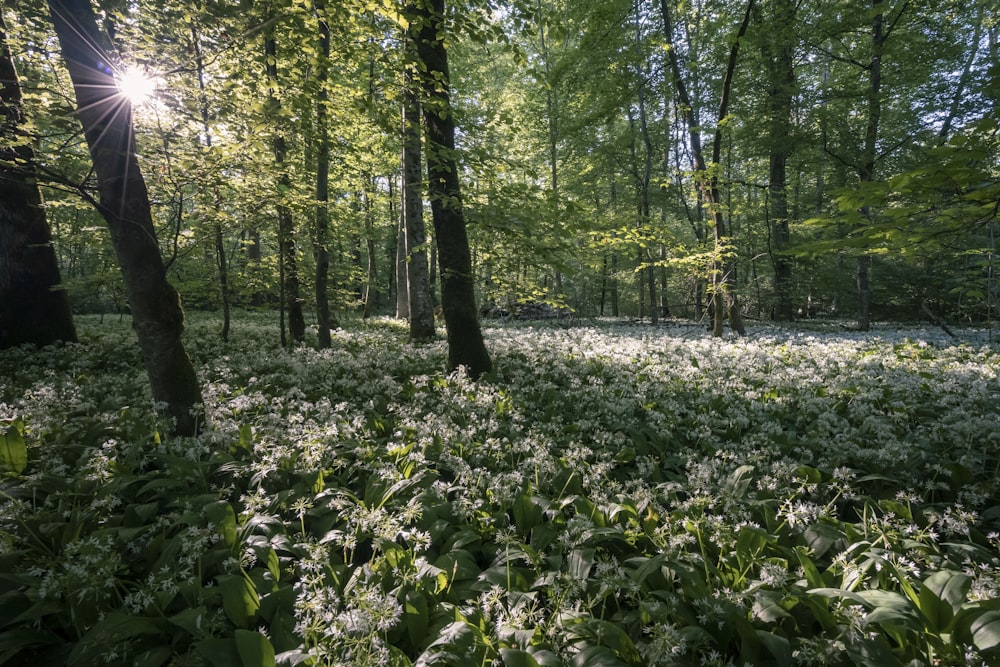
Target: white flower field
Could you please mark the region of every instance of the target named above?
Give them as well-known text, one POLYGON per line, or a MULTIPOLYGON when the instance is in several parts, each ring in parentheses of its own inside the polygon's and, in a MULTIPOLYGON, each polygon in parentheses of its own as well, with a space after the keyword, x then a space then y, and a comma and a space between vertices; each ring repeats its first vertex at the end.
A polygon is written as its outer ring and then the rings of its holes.
POLYGON ((249 314, 234 322, 233 340, 223 345, 213 319, 195 315, 185 338, 203 386, 208 429, 197 439, 171 439, 157 422, 129 322, 77 318, 83 344, 0 352, 0 664, 69 665, 580 665, 1000 665, 1000 349, 984 331, 959 331, 959 342, 931 329, 886 329, 865 333, 757 327, 746 339, 712 339, 701 328, 636 326, 601 320, 564 326, 492 325, 484 331, 497 370, 475 383, 460 373, 445 375, 445 343, 411 346, 401 325, 383 319, 335 332, 333 350, 280 349, 275 325, 249 314))

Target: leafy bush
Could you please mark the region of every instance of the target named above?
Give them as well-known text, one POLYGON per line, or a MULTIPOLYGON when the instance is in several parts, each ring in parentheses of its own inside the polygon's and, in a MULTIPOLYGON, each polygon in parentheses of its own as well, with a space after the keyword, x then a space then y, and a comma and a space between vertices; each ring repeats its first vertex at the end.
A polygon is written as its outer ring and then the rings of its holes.
POLYGON ((598 324, 567 329, 505 325, 486 330, 498 371, 475 384, 461 373, 444 375, 444 343, 408 346, 403 331, 385 322, 337 334, 333 350, 280 350, 271 326, 245 315, 226 346, 214 337, 215 321, 197 320, 188 335, 204 387, 211 428, 197 439, 167 439, 154 414, 127 324, 83 318, 78 324, 85 344, 2 352, 0 402, 0 664, 77 665, 736 665, 995 664, 1000 658, 1000 516, 996 481, 1000 443, 1000 354, 988 345, 946 345, 922 330, 874 336, 760 332, 750 340, 717 341, 689 332, 598 324))

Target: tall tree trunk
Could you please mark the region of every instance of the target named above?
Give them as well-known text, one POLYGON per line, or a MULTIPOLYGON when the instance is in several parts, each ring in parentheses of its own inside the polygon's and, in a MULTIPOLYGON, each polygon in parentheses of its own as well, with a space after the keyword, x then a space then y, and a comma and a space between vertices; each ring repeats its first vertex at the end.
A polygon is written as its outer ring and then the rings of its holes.
POLYGON ((100 198, 98 209, 107 222, 122 274, 145 367, 150 380, 153 400, 166 405, 166 414, 172 421, 173 433, 181 435, 195 435, 203 425, 200 388, 191 362, 181 342, 184 318, 177 293, 167 281, 153 225, 147 189, 136 158, 130 106, 125 99, 117 94, 112 65, 104 34, 98 30, 95 15, 88 0, 49 0, 48 4, 77 99, 77 115, 83 127, 96 175, 100 198))
MULTIPOLYGON (((648 230, 651 221, 650 210, 650 188, 653 158, 653 147, 647 119, 646 100, 646 82, 648 73, 645 69, 645 59, 642 52, 640 7, 637 1, 632 9, 636 15, 636 29, 635 42, 637 61, 643 69, 639 74, 638 98, 639 126, 644 152, 642 170, 637 181, 639 200, 639 226, 642 234, 648 230)), ((655 273, 651 255, 648 247, 640 253, 640 261, 645 260, 648 265, 644 272, 649 295, 649 307, 651 324, 656 325, 659 319, 655 273)))
POLYGON ((366 175, 364 188, 361 193, 365 232, 365 242, 367 261, 366 282, 363 300, 363 319, 367 319, 371 316, 377 300, 378 288, 376 248, 374 238, 374 223, 371 202, 368 192, 370 181, 366 175))
MULTIPOLYGON (((560 218, 560 204, 558 154, 559 122, 558 116, 559 106, 556 84, 552 79, 552 66, 542 5, 541 0, 536 0, 539 24, 539 44, 545 76, 546 118, 548 133, 548 156, 550 172, 549 211, 552 233, 559 234, 560 218)), ((563 296, 562 274, 559 268, 554 269, 553 294, 557 299, 563 296)))
MULTIPOLYGON (((673 44, 673 24, 668 0, 660 0, 665 36, 668 42, 668 60, 675 88, 683 108, 699 187, 712 220, 716 255, 712 272, 713 289, 709 306, 713 313, 713 336, 722 336, 724 320, 728 318, 732 328, 741 335, 746 335, 736 289, 735 262, 732 258, 731 238, 726 217, 722 209, 721 193, 718 174, 714 172, 710 173, 703 152, 698 120, 695 116, 683 75, 679 58, 673 44)), ((740 27, 731 47, 723 84, 712 149, 712 167, 720 164, 723 135, 722 123, 726 119, 740 43, 746 33, 756 0, 748 0, 740 27)))
POLYGON ((35 158, 29 137, 24 134, 23 97, 7 37, 2 8, 0 11, 0 135, 5 140, 0 149, 0 349, 26 343, 42 346, 59 341, 77 341, 70 305, 65 291, 59 288, 60 274, 40 190, 34 178, 35 158))
MULTIPOLYGON (((216 221, 214 225, 214 247, 217 267, 221 301, 223 309, 223 327, 221 333, 222 340, 228 342, 231 320, 228 272, 223 230, 221 223, 216 221)), ((209 148, 213 145, 210 124, 209 102, 206 91, 203 56, 201 50, 199 33, 196 25, 192 23, 191 32, 199 90, 199 107, 202 124, 204 145, 209 148)), ((217 186, 214 190, 214 205, 213 210, 220 211, 222 204, 221 198, 217 186)))
MULTIPOLYGON (((398 220, 397 231, 396 260, 396 318, 409 319, 409 295, 406 245, 405 214, 402 210, 398 220)), ((405 182, 402 189, 405 193, 405 182)))
POLYGON ((473 379, 491 370, 492 363, 481 333, 474 291, 471 256, 462 204, 458 167, 455 151, 455 124, 450 101, 450 75, 444 37, 445 0, 427 0, 418 6, 409 5, 413 20, 420 27, 416 44, 424 96, 423 115, 426 128, 429 192, 440 264, 442 309, 447 331, 450 368, 464 367, 473 379))
MULTIPOLYGON (((881 9, 885 0, 872 0, 873 17, 871 31, 871 53, 868 67, 867 116, 861 163, 858 170, 859 180, 863 183, 874 183, 877 161, 877 145, 881 111, 881 61, 885 42, 884 19, 881 9)), ((866 253, 859 256, 856 261, 856 282, 858 294, 858 328, 864 332, 871 328, 870 308, 871 297, 870 282, 871 256, 866 253)), ((861 212, 863 217, 870 219, 873 214, 869 207, 865 205, 861 212)))
POLYGON ((402 212, 403 268, 407 293, 406 299, 409 321, 409 336, 411 341, 429 340, 435 336, 434 306, 430 291, 427 260, 425 227, 423 216, 423 190, 419 85, 414 71, 415 43, 419 38, 419 27, 411 24, 407 29, 406 42, 407 61, 405 70, 402 106, 402 170, 403 174, 402 201, 402 212))
POLYGON ((769 82, 766 105, 769 126, 769 213, 771 229, 771 258, 774 271, 775 291, 774 320, 789 321, 793 318, 792 263, 788 253, 790 237, 787 186, 787 163, 791 150, 791 114, 795 80, 793 58, 795 3, 791 0, 771 0, 771 29, 763 47, 769 82))
POLYGON ((277 182, 278 196, 278 203, 276 207, 278 220, 278 234, 282 284, 280 290, 283 296, 282 305, 288 315, 288 329, 292 342, 301 343, 305 337, 305 326, 297 264, 297 255, 294 234, 294 221, 291 210, 283 201, 291 188, 291 180, 284 168, 287 151, 286 143, 280 117, 280 101, 278 97, 277 44, 272 32, 265 39, 266 72, 270 90, 268 101, 268 110, 271 121, 274 125, 273 150, 276 168, 280 171, 277 182))
POLYGON ((327 20, 325 0, 316 0, 314 7, 319 20, 319 63, 316 74, 318 87, 316 103, 317 156, 315 193, 316 197, 314 254, 316 265, 315 294, 318 331, 318 347, 322 349, 331 347, 331 329, 338 325, 331 314, 328 293, 330 259, 329 244, 329 173, 331 153, 329 134, 327 123, 329 96, 328 90, 330 46, 330 28, 327 20))

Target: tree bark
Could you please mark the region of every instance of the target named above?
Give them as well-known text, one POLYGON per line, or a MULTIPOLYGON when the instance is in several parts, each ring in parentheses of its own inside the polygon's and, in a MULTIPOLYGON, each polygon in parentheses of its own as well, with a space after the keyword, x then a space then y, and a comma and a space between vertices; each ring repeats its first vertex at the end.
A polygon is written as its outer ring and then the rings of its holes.
POLYGON ((768 195, 771 236, 770 252, 774 274, 775 287, 774 318, 779 321, 791 321, 794 313, 792 289, 792 262, 787 253, 790 243, 790 234, 787 189, 787 163, 791 150, 791 126, 792 100, 795 83, 793 59, 793 25, 796 7, 792 0, 772 0, 771 33, 764 41, 763 50, 769 81, 766 105, 768 119, 769 163, 769 184, 768 195))
MULTIPOLYGON (((881 10, 884 0, 872 0, 873 17, 871 31, 871 53, 868 67, 867 115, 861 162, 858 170, 859 180, 863 183, 874 183, 877 161, 877 149, 878 135, 881 116, 881 62, 885 39, 884 18, 881 10)), ((856 263, 856 280, 858 296, 858 328, 864 332, 871 328, 870 306, 871 299, 870 278, 871 257, 866 253, 858 257, 856 263)), ((863 217, 871 219, 872 213, 869 207, 865 205, 861 212, 863 217)))
POLYGON ((406 48, 408 55, 404 77, 404 87, 402 105, 402 168, 403 176, 402 199, 403 226, 401 230, 404 250, 402 267, 406 275, 407 313, 409 320, 409 337, 411 341, 429 340, 435 336, 434 307, 430 292, 426 246, 426 233, 423 215, 423 184, 420 111, 418 84, 413 68, 415 42, 420 38, 417 26, 411 24, 408 28, 406 38, 406 48))
MULTIPOLYGON (((664 33, 668 43, 668 61, 675 89, 682 106, 695 165, 695 177, 712 221, 716 255, 711 277, 713 286, 709 307, 713 314, 713 336, 722 336, 724 323, 727 317, 732 328, 741 335, 746 335, 736 289, 735 262, 726 256, 731 253, 728 223, 721 207, 721 196, 718 174, 714 170, 710 173, 703 151, 699 126, 684 79, 679 58, 673 43, 673 24, 668 0, 661 0, 661 11, 664 24, 664 33)), ((720 163, 723 136, 721 123, 726 119, 740 43, 746 33, 756 0, 749 0, 736 37, 731 47, 723 83, 716 128, 714 133, 712 151, 712 167, 716 168, 720 163)))
POLYGON ((195 435, 204 424, 201 392, 192 364, 181 342, 184 318, 178 295, 167 281, 153 225, 147 189, 136 158, 129 103, 117 93, 108 47, 103 33, 98 30, 95 15, 88 0, 49 0, 48 4, 77 99, 77 114, 83 127, 95 171, 100 197, 98 209, 107 222, 122 274, 145 367, 149 377, 154 401, 164 404, 175 435, 195 435))
POLYGON ((271 88, 268 101, 268 110, 274 125, 273 152, 276 166, 280 173, 277 183, 278 195, 277 205, 279 252, 280 256, 283 304, 288 314, 288 332, 293 342, 300 343, 305 339, 305 321, 303 311, 297 261, 297 253, 294 232, 294 219, 290 208, 283 202, 291 188, 290 176, 283 170, 287 152, 286 143, 279 116, 280 101, 277 95, 278 80, 277 63, 277 44, 273 34, 269 34, 265 40, 266 74, 271 88))
POLYGON ((320 62, 316 73, 318 88, 316 103, 317 155, 316 178, 315 240, 314 253, 316 265, 315 293, 318 331, 318 347, 322 349, 332 347, 331 330, 337 326, 335 319, 331 316, 328 293, 330 260, 329 243, 329 174, 331 151, 327 121, 329 97, 327 86, 329 76, 330 28, 327 20, 325 0, 315 0, 315 10, 319 20, 319 54, 320 62))
POLYGON ((442 309, 447 331, 450 369, 464 367, 473 379, 491 370, 492 362, 485 346, 480 326, 474 291, 471 256, 462 203, 455 147, 455 125, 450 102, 450 79, 447 53, 444 41, 444 0, 428 0, 417 6, 409 5, 419 29, 416 45, 424 94, 423 115, 426 128, 429 191, 440 265, 442 309))
POLYGON ((3 14, 0 9, 0 137, 2 141, 0 148, 0 349, 26 343, 42 346, 59 341, 73 342, 77 340, 70 305, 65 291, 59 288, 61 278, 40 191, 34 177, 35 156, 28 137, 23 132, 24 119, 22 93, 7 37, 3 14))
POLYGON ((363 299, 363 319, 367 319, 371 316, 378 297, 378 284, 376 259, 376 250, 374 238, 374 225, 373 214, 368 189, 371 185, 370 178, 366 175, 364 189, 360 192, 362 204, 365 232, 365 242, 367 261, 366 282, 363 299))
MULTIPOLYGON (((217 221, 214 226, 214 246, 217 265, 221 302, 223 309, 223 327, 221 333, 222 340, 228 342, 231 320, 228 272, 223 230, 221 223, 217 221)), ((212 146, 212 138, 210 124, 209 102, 207 98, 203 59, 200 44, 200 39, 197 27, 192 23, 191 34, 196 66, 199 91, 199 103, 204 139, 204 144, 207 148, 212 146)), ((222 206, 221 198, 216 186, 214 200, 214 207, 217 212, 222 206)))

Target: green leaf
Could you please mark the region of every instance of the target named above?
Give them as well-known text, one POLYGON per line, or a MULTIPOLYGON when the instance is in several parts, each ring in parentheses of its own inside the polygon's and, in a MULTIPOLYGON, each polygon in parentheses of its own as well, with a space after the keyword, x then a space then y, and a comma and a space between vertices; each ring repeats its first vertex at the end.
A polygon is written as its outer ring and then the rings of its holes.
POLYGON ((237 536, 237 524, 235 512, 232 506, 228 501, 223 500, 219 500, 208 504, 204 507, 207 518, 216 528, 227 546, 232 547, 236 544, 237 536))
POLYGON ((411 644, 415 647, 421 647, 427 639, 430 618, 427 600, 421 593, 412 590, 406 592, 403 608, 405 625, 411 644))
POLYGON ((244 667, 275 667, 275 651, 268 638, 258 632, 238 628, 235 632, 235 641, 238 653, 244 667))
POLYGON ((169 618, 169 622, 186 631, 193 637, 206 637, 209 624, 206 619, 209 615, 205 606, 203 605, 198 607, 185 609, 169 618))
POLYGON ((1000 644, 1000 611, 995 610, 984 613, 973 621, 970 627, 973 643, 981 651, 992 649, 1000 644))
POLYGON ((24 426, 22 420, 16 419, 9 425, 4 433, 0 435, 0 463, 15 474, 21 474, 27 465, 27 449, 24 437, 24 426))
POLYGON ((209 639, 200 641, 194 644, 197 651, 208 663, 214 667, 231 667, 242 664, 242 659, 235 640, 231 638, 223 639, 209 639))
POLYGON ((927 619, 930 628, 938 634, 945 630, 965 601, 973 580, 967 575, 958 572, 943 570, 933 574, 925 580, 919 594, 919 608, 927 619))
POLYGON ((520 649, 506 648, 501 648, 500 653, 503 664, 507 667, 541 667, 536 659, 529 653, 520 649))
POLYGON ((246 628, 250 626, 251 620, 256 613, 260 606, 260 601, 254 582, 244 573, 232 575, 220 575, 216 577, 222 592, 223 602, 223 608, 227 616, 239 627, 246 628))
POLYGON ((632 663, 625 662, 618 658, 614 652, 609 648, 605 646, 590 646, 577 653, 574 657, 572 663, 573 667, 620 667, 629 665, 632 663))

